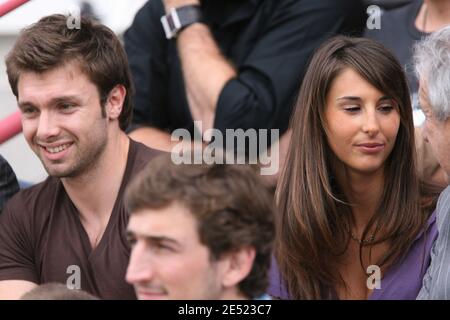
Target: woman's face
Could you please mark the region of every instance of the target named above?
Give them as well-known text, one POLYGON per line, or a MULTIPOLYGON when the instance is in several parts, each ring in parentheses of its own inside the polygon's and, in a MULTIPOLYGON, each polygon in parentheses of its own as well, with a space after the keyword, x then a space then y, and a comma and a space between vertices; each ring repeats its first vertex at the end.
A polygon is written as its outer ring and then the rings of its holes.
POLYGON ((325 108, 326 132, 328 142, 331 149, 339 160, 349 169, 362 173, 372 173, 384 167, 384 163, 394 147, 400 123, 400 118, 395 101, 379 91, 352 69, 346 67, 333 81, 327 99, 325 108))

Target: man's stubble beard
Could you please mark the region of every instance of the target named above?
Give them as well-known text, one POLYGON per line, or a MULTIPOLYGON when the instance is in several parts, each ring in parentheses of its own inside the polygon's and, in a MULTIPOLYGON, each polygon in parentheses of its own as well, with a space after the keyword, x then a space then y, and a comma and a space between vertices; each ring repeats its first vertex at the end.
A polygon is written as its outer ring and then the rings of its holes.
MULTIPOLYGON (((48 166, 41 158, 41 161, 45 169, 50 176, 60 178, 75 178, 86 174, 90 171, 97 167, 99 163, 103 158, 103 154, 107 146, 108 140, 106 129, 105 131, 93 138, 90 142, 91 146, 75 150, 74 160, 70 167, 62 171, 52 168, 52 166, 48 166)), ((75 143, 70 147, 76 148, 79 146, 75 143)))

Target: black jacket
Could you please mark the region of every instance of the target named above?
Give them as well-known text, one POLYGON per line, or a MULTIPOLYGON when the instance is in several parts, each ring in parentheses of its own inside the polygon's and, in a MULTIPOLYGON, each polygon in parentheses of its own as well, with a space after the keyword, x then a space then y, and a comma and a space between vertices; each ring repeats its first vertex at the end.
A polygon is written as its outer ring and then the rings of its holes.
POLYGON ((4 158, 0 155, 0 214, 8 199, 14 195, 19 190, 19 186, 15 175, 13 171, 9 165, 4 158))

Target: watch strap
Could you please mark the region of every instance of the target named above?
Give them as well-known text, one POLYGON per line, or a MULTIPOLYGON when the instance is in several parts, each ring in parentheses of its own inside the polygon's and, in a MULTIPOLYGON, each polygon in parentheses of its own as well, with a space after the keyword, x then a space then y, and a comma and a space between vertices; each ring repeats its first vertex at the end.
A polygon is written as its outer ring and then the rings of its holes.
POLYGON ((202 15, 201 11, 200 6, 196 5, 189 5, 176 8, 171 8, 168 14, 160 18, 163 26, 167 39, 175 38, 181 30, 194 23, 202 21, 202 15))

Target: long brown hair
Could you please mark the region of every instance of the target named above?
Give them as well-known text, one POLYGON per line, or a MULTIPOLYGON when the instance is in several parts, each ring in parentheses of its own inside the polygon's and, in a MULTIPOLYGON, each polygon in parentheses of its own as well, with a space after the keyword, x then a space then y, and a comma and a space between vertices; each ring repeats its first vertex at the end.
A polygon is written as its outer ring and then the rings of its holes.
POLYGON ((385 183, 381 200, 363 234, 363 239, 372 227, 378 236, 373 244, 387 241, 389 248, 377 264, 385 267, 398 260, 406 253, 416 237, 426 224, 430 211, 421 207, 420 186, 416 170, 413 118, 408 86, 402 68, 393 55, 380 44, 372 40, 339 36, 324 43, 313 56, 303 81, 294 113, 291 119, 292 136, 286 162, 277 187, 276 248, 275 253, 282 278, 292 299, 326 299, 334 297, 336 285, 344 283, 337 271, 339 258, 345 251, 349 242, 349 231, 353 221, 352 210, 342 191, 333 176, 331 161, 334 155, 328 144, 324 128, 324 113, 327 95, 333 80, 346 68, 351 68, 377 89, 396 101, 401 121, 394 148, 385 163, 385 183))

